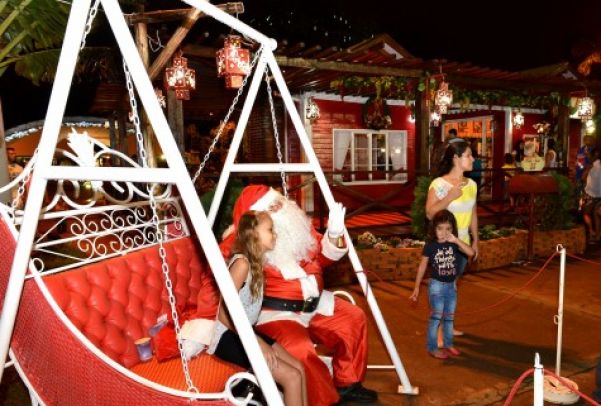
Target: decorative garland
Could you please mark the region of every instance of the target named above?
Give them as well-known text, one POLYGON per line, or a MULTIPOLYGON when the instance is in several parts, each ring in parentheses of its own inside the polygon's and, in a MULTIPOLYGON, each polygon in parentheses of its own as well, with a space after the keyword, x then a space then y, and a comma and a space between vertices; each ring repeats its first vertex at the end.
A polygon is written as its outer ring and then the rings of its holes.
POLYGON ((390 114, 390 110, 384 98, 376 96, 370 96, 363 105, 362 110, 362 115, 365 127, 376 130, 387 129, 392 125, 392 120, 390 114))
POLYGON ((397 99, 413 100, 415 89, 418 85, 419 81, 416 79, 409 79, 401 77, 386 76, 374 77, 349 76, 330 82, 330 88, 338 91, 342 95, 354 93, 371 93, 376 95, 376 97, 381 97, 397 99))
MULTIPOLYGON (((434 77, 424 78, 409 78, 387 76, 371 77, 349 76, 330 82, 330 88, 337 91, 343 96, 347 94, 360 94, 371 93, 379 97, 405 100, 407 106, 415 97, 415 90, 422 91, 426 90, 426 84, 429 84, 430 99, 434 100, 436 90, 438 86, 438 79, 434 77)), ((526 92, 517 92, 505 90, 470 90, 456 86, 450 83, 450 88, 453 92, 455 103, 459 104, 462 110, 466 110, 470 104, 495 105, 509 106, 515 108, 524 107, 552 109, 556 106, 569 104, 569 99, 562 97, 558 92, 553 92, 547 95, 533 95, 526 92)))

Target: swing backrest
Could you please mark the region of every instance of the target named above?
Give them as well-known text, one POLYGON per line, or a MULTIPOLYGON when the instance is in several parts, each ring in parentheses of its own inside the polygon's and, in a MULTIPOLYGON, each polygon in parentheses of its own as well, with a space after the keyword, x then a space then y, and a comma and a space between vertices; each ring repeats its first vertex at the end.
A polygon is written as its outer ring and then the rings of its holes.
MULTIPOLYGON (((168 299, 162 276, 158 246, 154 246, 57 274, 49 275, 43 279, 60 307, 79 330, 112 359, 129 368, 140 362, 134 343, 139 338, 148 336, 148 330, 157 322, 157 318, 163 314, 170 315, 168 299)), ((207 266, 191 238, 187 237, 165 244, 172 282, 180 316, 214 318, 218 301, 218 294, 207 266)))

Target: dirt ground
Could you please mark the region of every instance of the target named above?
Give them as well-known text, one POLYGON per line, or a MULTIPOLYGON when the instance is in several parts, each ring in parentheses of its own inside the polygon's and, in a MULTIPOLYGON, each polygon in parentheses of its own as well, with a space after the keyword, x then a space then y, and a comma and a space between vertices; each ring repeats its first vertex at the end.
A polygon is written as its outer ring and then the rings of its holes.
MULTIPOLYGON (((394 371, 369 370, 364 385, 378 391, 380 399, 376 405, 502 405, 516 379, 526 370, 532 367, 536 351, 540 354, 543 365, 551 371, 555 370, 557 327, 553 322, 558 300, 559 260, 554 260, 547 269, 526 288, 522 290, 514 297, 497 306, 491 307, 525 284, 541 266, 543 261, 480 273, 467 274, 460 285, 456 327, 466 333, 456 339, 456 347, 463 351, 460 357, 442 361, 430 357, 425 350, 425 332, 428 315, 427 296, 425 288, 417 305, 412 305, 407 298, 413 288, 413 281, 377 282, 371 285, 412 385, 419 388, 418 396, 400 395, 396 393, 399 380, 394 371)), ((570 260, 567 265, 561 374, 575 381, 588 396, 594 388, 594 368, 601 353, 601 267, 570 260)), ((0 405, 29 405, 26 392, 11 367, 6 373, 0 388, 0 405)), ((372 320, 370 324, 370 364, 391 364, 372 320)), ((532 379, 527 378, 511 405, 532 405, 532 379)), ((601 247, 594 246, 584 255, 589 259, 601 262, 601 247)), ((358 285, 351 285, 346 288, 356 297, 360 306, 366 307, 358 285)), ((578 404, 587 404, 581 400, 578 404)))
MULTIPOLYGON (((419 388, 419 396, 395 395, 399 380, 394 371, 369 371, 364 385, 380 392, 380 405, 502 405, 515 381, 525 371, 533 366, 535 353, 539 353, 544 367, 555 373, 557 328, 553 320, 557 312, 559 277, 559 260, 555 259, 533 282, 514 297, 497 306, 493 306, 526 283, 542 265, 543 261, 480 273, 467 274, 459 285, 456 327, 465 332, 464 336, 456 338, 455 346, 463 352, 459 357, 442 361, 430 357, 425 350, 425 332, 428 315, 427 294, 423 293, 417 305, 412 305, 407 299, 413 287, 413 281, 377 282, 371 285, 379 303, 411 383, 419 388)), ((589 397, 595 386, 595 366, 601 354, 601 283, 601 247, 591 247, 585 255, 588 259, 599 261, 597 266, 573 260, 567 262, 564 307, 564 318, 561 375, 574 380, 589 397)), ((382 343, 372 339, 370 346, 370 364, 391 364, 382 343)), ((532 405, 532 379, 528 378, 522 385, 511 405, 532 405)), ((361 305, 366 306, 359 293, 359 288, 356 284, 351 290, 361 305)), ((588 404, 581 400, 576 404, 588 404)))

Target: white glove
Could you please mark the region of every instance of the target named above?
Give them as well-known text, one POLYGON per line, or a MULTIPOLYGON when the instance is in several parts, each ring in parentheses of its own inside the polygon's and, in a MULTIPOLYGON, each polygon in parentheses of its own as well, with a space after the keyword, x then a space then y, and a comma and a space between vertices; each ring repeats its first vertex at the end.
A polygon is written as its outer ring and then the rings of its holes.
POLYGON ((330 208, 328 223, 328 236, 331 238, 336 238, 342 236, 344 232, 345 226, 344 224, 346 209, 341 203, 335 203, 331 209, 330 208))

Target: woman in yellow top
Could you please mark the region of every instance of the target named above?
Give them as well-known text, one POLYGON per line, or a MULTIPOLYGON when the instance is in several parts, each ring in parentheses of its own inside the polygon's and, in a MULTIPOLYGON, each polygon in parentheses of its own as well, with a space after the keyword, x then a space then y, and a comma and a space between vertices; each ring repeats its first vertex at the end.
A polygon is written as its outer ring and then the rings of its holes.
MULTIPOLYGON (((426 203, 426 217, 431 220, 438 211, 446 209, 453 213, 456 219, 459 239, 471 246, 474 251, 473 259, 477 260, 479 253, 479 244, 477 210, 477 185, 473 180, 464 176, 464 172, 472 171, 474 160, 471 149, 466 141, 460 138, 456 138, 448 141, 445 151, 438 168, 438 177, 433 180, 430 185, 426 203)), ((469 259, 461 254, 457 260, 457 267, 458 275, 461 276, 469 259)), ((464 334, 455 330, 455 335, 464 334)))

